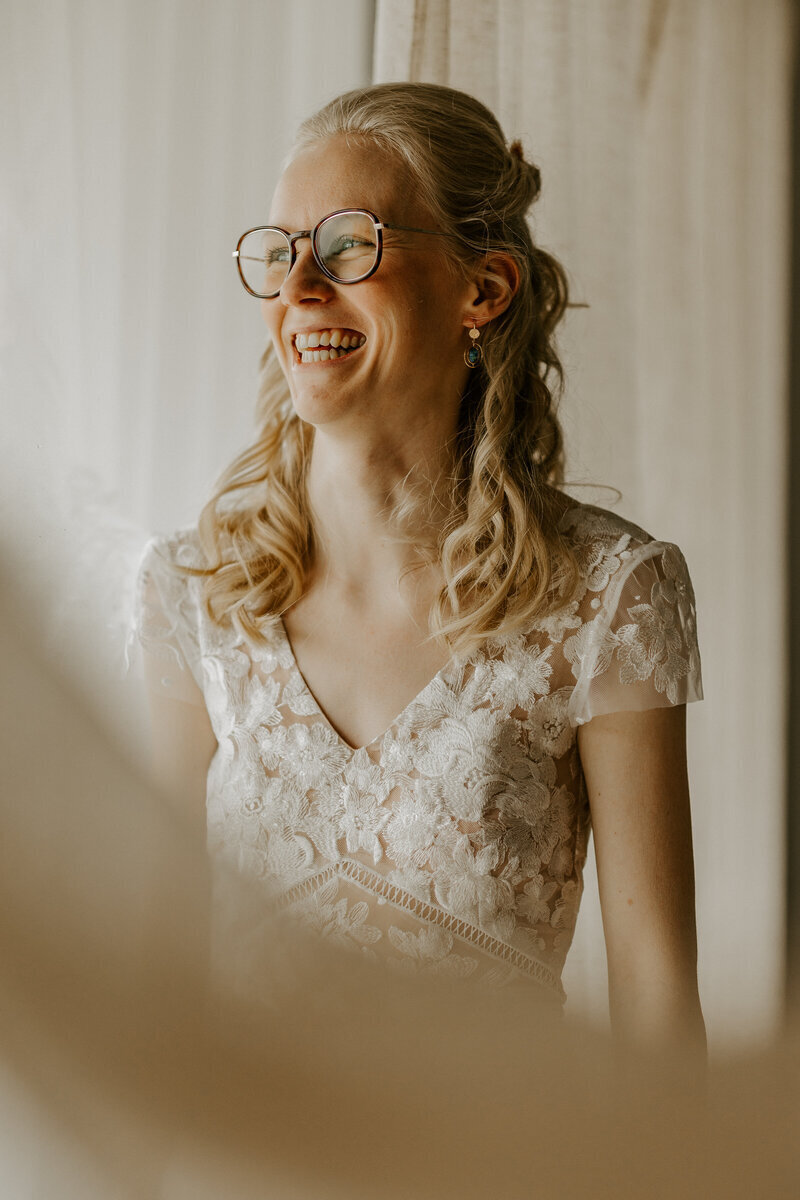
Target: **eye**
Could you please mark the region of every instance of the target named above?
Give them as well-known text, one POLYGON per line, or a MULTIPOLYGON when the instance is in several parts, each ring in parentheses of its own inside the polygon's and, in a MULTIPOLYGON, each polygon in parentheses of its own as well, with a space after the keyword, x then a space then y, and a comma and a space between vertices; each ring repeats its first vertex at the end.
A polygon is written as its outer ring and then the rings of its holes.
POLYGON ((375 247, 373 242, 353 235, 340 235, 326 251, 328 256, 339 255, 354 250, 360 250, 366 248, 373 252, 375 247))
POLYGON ((274 247, 266 250, 264 256, 264 260, 267 265, 271 265, 277 263, 287 263, 290 259, 290 253, 288 247, 274 247))

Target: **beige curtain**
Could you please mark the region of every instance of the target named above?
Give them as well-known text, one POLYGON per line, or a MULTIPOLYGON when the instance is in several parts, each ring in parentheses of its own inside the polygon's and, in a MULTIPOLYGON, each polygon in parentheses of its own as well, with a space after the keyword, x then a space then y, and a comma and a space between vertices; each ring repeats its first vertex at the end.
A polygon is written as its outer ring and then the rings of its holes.
MULTIPOLYGON (((771 1029, 780 1011, 783 963, 784 853, 784 441, 787 373, 789 92, 794 7, 785 0, 377 0, 374 80, 428 80, 462 88, 484 100, 543 171, 543 195, 534 215, 535 236, 562 258, 571 276, 574 296, 592 307, 571 310, 562 341, 570 381, 563 409, 571 481, 618 486, 622 493, 618 511, 684 548, 697 591, 707 701, 690 711, 690 746, 695 822, 701 989, 712 1039, 756 1038, 771 1029)), ((590 868, 586 899, 565 980, 574 1008, 599 1015, 605 1011, 605 971, 596 884, 590 868)), ((609 506, 613 493, 582 488, 578 495, 609 506)))
POLYGON ((2 252, 3 377, 25 465, 61 486, 59 500, 76 495, 80 478, 90 475, 90 492, 112 496, 119 511, 149 530, 194 521, 212 480, 251 436, 258 363, 266 336, 256 301, 249 305, 230 256, 240 232, 265 217, 282 157, 301 118, 339 92, 367 81, 371 52, 372 0, 342 0, 334 9, 308 0, 110 0, 4 0, 0 52, 2 252))

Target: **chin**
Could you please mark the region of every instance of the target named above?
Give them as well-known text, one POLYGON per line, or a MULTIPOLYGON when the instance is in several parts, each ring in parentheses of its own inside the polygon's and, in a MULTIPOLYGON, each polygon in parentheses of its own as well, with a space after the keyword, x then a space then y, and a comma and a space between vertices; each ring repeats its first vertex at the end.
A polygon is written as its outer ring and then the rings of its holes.
POLYGON ((292 391, 292 402, 295 412, 301 420, 316 427, 328 426, 353 415, 357 415, 355 401, 344 396, 334 396, 329 391, 319 392, 300 389, 299 393, 292 391))

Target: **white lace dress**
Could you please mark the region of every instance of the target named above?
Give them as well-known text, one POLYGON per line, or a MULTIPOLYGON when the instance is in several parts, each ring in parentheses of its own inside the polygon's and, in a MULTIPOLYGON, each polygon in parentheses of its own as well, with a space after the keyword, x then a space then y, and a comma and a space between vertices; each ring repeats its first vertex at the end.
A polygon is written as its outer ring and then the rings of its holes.
POLYGON ((201 600, 202 580, 173 573, 170 561, 196 566, 201 561, 196 532, 189 530, 150 541, 140 569, 136 629, 144 653, 158 656, 162 692, 206 708, 219 744, 207 775, 208 851, 263 882, 267 898, 321 933, 404 970, 449 974, 499 986, 530 981, 562 1000, 561 973, 577 917, 591 819, 576 741, 578 727, 597 714, 680 704, 702 697, 693 590, 681 551, 605 510, 575 503, 561 520, 579 555, 584 585, 576 600, 525 633, 496 641, 460 663, 452 659, 370 745, 353 750, 332 728, 300 674, 281 621, 268 629, 266 645, 254 645, 209 620, 201 600))

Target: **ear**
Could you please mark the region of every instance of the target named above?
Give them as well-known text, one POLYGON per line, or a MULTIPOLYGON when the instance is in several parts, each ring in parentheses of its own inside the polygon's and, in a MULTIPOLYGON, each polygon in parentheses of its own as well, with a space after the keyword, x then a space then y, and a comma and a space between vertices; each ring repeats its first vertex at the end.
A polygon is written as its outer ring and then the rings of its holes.
POLYGON ((482 325, 498 316, 507 309, 519 287, 520 281, 519 267, 511 255, 500 252, 495 252, 484 257, 473 273, 470 291, 471 300, 464 314, 464 325, 470 325, 474 320, 482 325))

